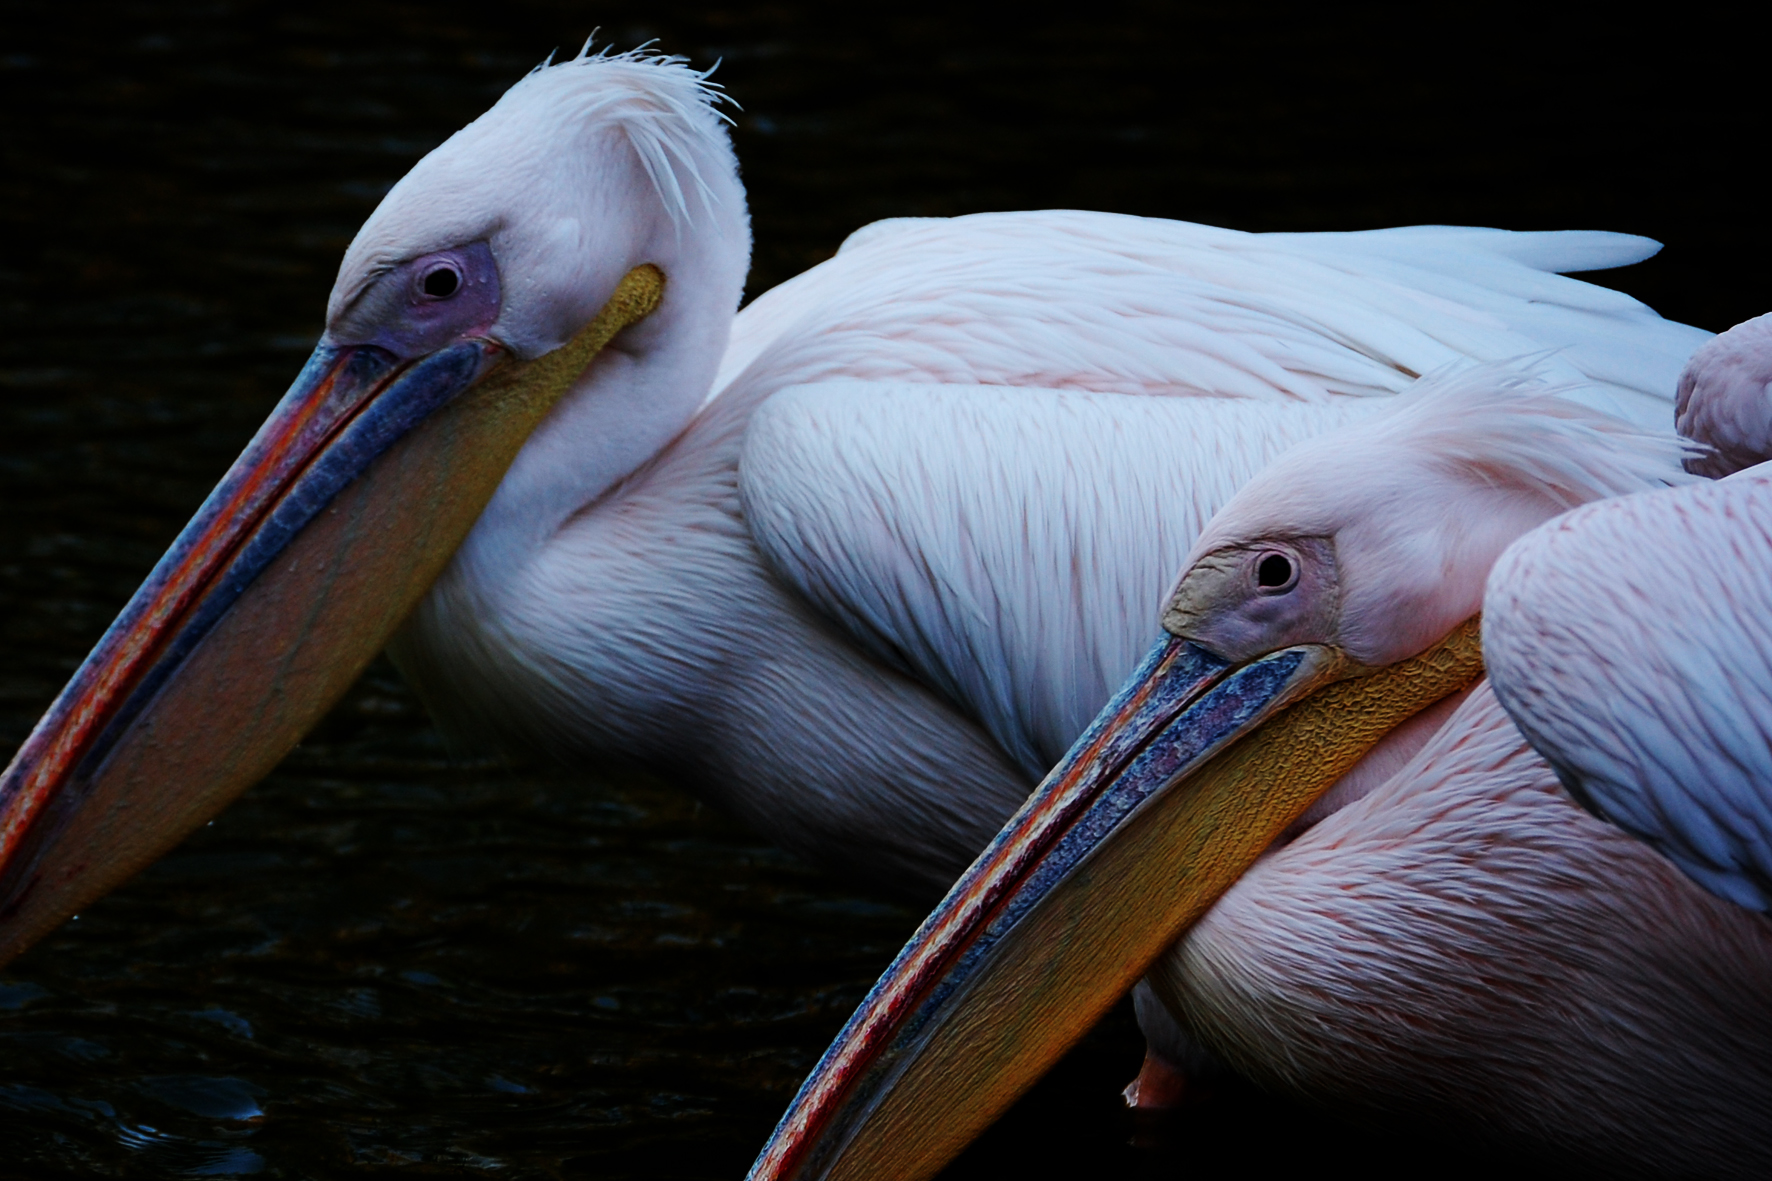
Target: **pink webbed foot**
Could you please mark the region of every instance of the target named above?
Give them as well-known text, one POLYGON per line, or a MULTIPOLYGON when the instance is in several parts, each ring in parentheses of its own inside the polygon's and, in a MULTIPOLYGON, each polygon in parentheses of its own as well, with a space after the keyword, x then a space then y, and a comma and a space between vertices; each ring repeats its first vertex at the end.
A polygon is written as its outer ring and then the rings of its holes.
POLYGON ((1154 1112, 1170 1110, 1206 1098, 1206 1090, 1191 1082, 1185 1072, 1148 1048, 1140 1072, 1121 1092, 1128 1107, 1138 1112, 1154 1112))

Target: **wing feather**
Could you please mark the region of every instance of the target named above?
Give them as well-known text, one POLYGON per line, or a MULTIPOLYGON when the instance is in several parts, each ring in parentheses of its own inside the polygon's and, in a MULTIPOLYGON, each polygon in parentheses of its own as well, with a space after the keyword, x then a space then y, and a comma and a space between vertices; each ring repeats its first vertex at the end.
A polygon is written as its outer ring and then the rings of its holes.
POLYGON ((1664 320, 1631 297, 1557 274, 1555 270, 1623 265, 1655 251, 1647 238, 1597 232, 1524 233, 1456 227, 1414 227, 1353 233, 1253 234, 1171 221, 1068 210, 895 220, 859 230, 834 258, 761 296, 740 315, 715 388, 760 398, 786 386, 846 379, 994 385, 1307 402, 1395 394, 1421 374, 1463 359, 1494 361, 1547 352, 1550 376, 1597 383, 1601 405, 1649 425, 1665 422, 1679 369, 1708 332, 1664 320))
POLYGON ((1758 910, 1772 910, 1772 639, 1772 481, 1756 467, 1719 481, 1601 501, 1562 516, 1519 539, 1494 566, 1484 600, 1484 644, 1495 692, 1521 729, 1588 807, 1655 846, 1711 892, 1758 910))
POLYGON ((1199 399, 1148 399, 1052 390, 839 382, 783 390, 760 407, 747 433, 740 463, 740 490, 751 533, 778 574, 880 657, 933 686, 975 717, 1031 776, 1043 774, 1087 724, 1154 639, 1162 599, 1202 525, 1245 479, 1288 445, 1367 412, 1360 403, 1322 406, 1199 399))

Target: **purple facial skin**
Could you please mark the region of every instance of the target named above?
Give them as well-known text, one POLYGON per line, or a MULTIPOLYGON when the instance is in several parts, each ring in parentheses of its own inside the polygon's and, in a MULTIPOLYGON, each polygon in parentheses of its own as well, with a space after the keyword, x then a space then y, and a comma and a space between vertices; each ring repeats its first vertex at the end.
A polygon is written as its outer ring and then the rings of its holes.
POLYGON ((498 271, 489 245, 483 240, 431 253, 401 264, 376 278, 352 305, 324 342, 333 346, 371 345, 388 351, 406 361, 488 330, 498 316, 501 293, 498 271))

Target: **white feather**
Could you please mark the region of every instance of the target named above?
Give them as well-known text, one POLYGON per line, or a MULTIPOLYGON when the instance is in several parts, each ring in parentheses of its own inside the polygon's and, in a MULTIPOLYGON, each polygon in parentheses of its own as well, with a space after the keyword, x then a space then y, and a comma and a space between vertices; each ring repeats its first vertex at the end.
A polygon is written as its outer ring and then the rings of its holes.
POLYGON ((846 628, 872 654, 916 676, 968 711, 1033 780, 1055 763, 1154 641, 1162 597, 1198 531, 1240 484, 1292 443, 1366 415, 1365 406, 1276 404, 1210 399, 1140 399, 1052 390, 841 382, 784 389, 761 407, 748 430, 740 467, 742 497, 752 536, 792 587, 846 628))
MULTIPOLYGON (((1628 332, 1650 356, 1600 395, 1666 408, 1672 381, 1661 379, 1704 334, 1663 321, 1630 299, 1534 268, 1637 257, 1650 247, 1639 239, 1582 234, 1576 239, 1430 228, 1359 235, 1255 235, 1151 219, 1067 211, 899 221, 860 232, 836 257, 733 314, 750 245, 735 161, 703 76, 662 57, 591 57, 538 71, 413 171, 369 221, 340 270, 339 301, 375 259, 406 257, 466 234, 489 232, 510 299, 494 332, 522 356, 582 325, 629 266, 652 261, 668 276, 664 306, 602 356, 526 445, 474 531, 393 649, 437 717, 454 731, 575 762, 621 756, 663 767, 796 849, 874 876, 931 887, 952 877, 1094 708, 1154 623, 1155 558, 1138 541, 1144 495, 1183 488, 1175 455, 1130 445, 1112 395, 1204 395, 1279 408, 1391 395, 1442 363, 1584 347, 1628 332), (780 534, 766 565, 737 492, 738 458, 754 414, 788 386, 837 383, 1018 386, 1096 394, 1062 438, 1033 439, 1063 424, 1028 402, 1030 418, 1007 436, 1041 460, 973 488, 965 477, 977 455, 932 456, 946 483, 894 489, 897 543, 847 558, 828 547, 823 575, 780 534), (945 580, 891 623, 928 632, 922 647, 859 628, 856 606, 915 586, 940 560, 945 580), (1071 537, 1097 580, 1045 605, 1017 561, 1061 562, 1071 537), (1086 629, 1081 592, 1106 589, 1124 618, 1086 629), (984 561, 956 549, 954 506, 965 506, 984 561), (1075 448, 1096 474, 1053 484, 1063 448, 1075 448), (896 730, 920 734, 919 771, 903 767, 896 730), (705 184, 716 194, 708 217, 676 202, 705 184), (1021 495, 1040 522, 1004 515, 1021 495), (833 587, 817 604, 789 587, 833 587), (1024 526, 1043 549, 1017 548, 1024 526)), ((1168 525, 1178 547, 1205 511, 1292 434, 1276 426, 1271 438, 1189 440, 1186 529, 1168 525)), ((931 443, 950 420, 933 400, 871 461, 866 434, 843 441, 854 473, 903 469, 919 434, 931 443)), ((1214 433, 1249 409, 1192 411, 1214 433)), ((745 494, 757 506, 775 494, 751 474, 745 494)), ((1545 364, 1573 382, 1581 368, 1560 354, 1545 364)))
MULTIPOLYGON (((392 649, 444 725, 581 766, 623 756, 663 769, 792 847, 853 874, 932 893, 949 883, 1085 721, 1155 625, 1155 598, 1207 512, 1283 445, 1447 365, 1541 355, 1545 381, 1592 385, 1601 404, 1648 427, 1667 422, 1678 367, 1706 334, 1661 320, 1630 298, 1549 272, 1633 261, 1654 249, 1644 239, 1427 227, 1340 235, 1248 234, 1168 221, 1066 211, 896 221, 859 231, 834 258, 735 313, 750 237, 731 149, 702 77, 667 59, 601 58, 541 69, 397 185, 345 257, 334 309, 386 262, 486 236, 507 295, 492 335, 521 357, 547 351, 586 323, 630 266, 653 262, 667 275, 664 305, 602 355, 526 445, 482 519, 392 649), (583 102, 596 86, 630 97, 583 102)), ((1553 885, 1617 864, 1605 833, 1559 827, 1568 857, 1539 859, 1506 847, 1549 812, 1495 809, 1423 831, 1408 812, 1304 892, 1261 893, 1279 872, 1400 796, 1382 789, 1325 821, 1230 893, 1184 950, 1212 953, 1189 971, 1216 1041, 1267 1055, 1267 1077, 1392 1108, 1417 1098, 1436 1116, 1476 1101, 1479 1116, 1541 1141, 1566 1131, 1613 1162, 1662 1161, 1680 1130, 1642 1107, 1667 1078, 1711 1101, 1719 1062, 1742 1059, 1743 1103, 1765 1105, 1762 1011, 1713 1022, 1705 985, 1670 984, 1678 1012, 1646 1012, 1658 971, 1764 989, 1765 933, 1683 901, 1629 922, 1629 893, 1559 914, 1553 885), (1629 1004, 1561 1007, 1495 991, 1528 979, 1540 955, 1553 990, 1616 985, 1629 1004), (1370 925, 1346 924, 1350 876, 1381 902, 1370 925), (1396 884, 1364 876, 1388 840, 1401 875, 1396 884), (1504 1068, 1515 1032, 1547 1050, 1504 1068), (1305 935, 1273 916, 1289 901, 1306 909, 1305 935), (1461 1076, 1440 1069, 1451 1051, 1483 1060, 1461 1076), (1597 1034, 1581 1023, 1615 1019, 1641 1027, 1597 1034), (1433 1088, 1442 1076, 1467 1080, 1457 1099, 1433 1088), (1436 1035, 1436 998, 1457 1018, 1436 1035), (1658 956, 1631 978, 1631 954, 1658 956)))
POLYGON ((1772 580, 1772 476, 1751 469, 1725 481, 1608 501, 1568 514, 1522 538, 1497 562, 1485 598, 1485 644, 1501 698, 1526 734, 1591 808, 1651 843, 1712 892, 1754 909, 1772 909, 1772 580))
POLYGON ((1540 266, 1632 261, 1656 249, 1647 239, 1595 233, 1561 235, 1428 227, 1349 234, 1250 234, 1182 223, 1074 210, 898 220, 857 232, 835 259, 761 296, 740 318, 713 389, 724 390, 755 364, 747 379, 802 384, 839 378, 1026 385, 1132 393, 1181 393, 1308 400, 1395 393, 1426 372, 1466 359, 1496 361, 1557 349, 1549 376, 1604 386, 1607 408, 1647 424, 1661 425, 1680 365, 1709 334, 1665 321, 1626 295, 1547 273, 1540 266), (878 356, 893 344, 890 367, 878 356))
POLYGON ((1286 1092, 1545 1152, 1553 1149, 1607 1176, 1762 1177, 1772 1168, 1772 1144, 1762 1119, 1772 1092, 1772 926, 1695 888, 1649 849, 1577 809, 1482 686, 1427 745, 1389 782, 1257 863, 1159 964, 1155 983, 1189 1031, 1210 1041, 1250 1078, 1286 1092))

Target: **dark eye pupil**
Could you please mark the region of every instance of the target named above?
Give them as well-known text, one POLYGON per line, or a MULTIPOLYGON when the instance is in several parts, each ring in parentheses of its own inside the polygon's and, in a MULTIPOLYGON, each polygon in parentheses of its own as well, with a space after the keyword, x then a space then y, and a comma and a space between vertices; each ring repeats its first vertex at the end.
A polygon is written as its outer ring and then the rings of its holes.
POLYGON ((1257 582, 1260 587, 1277 587, 1285 585, 1292 577, 1292 565, 1287 558, 1279 554, 1270 554, 1261 559, 1257 568, 1257 582))
POLYGON ((460 285, 460 278, 456 271, 447 267, 441 267, 423 276, 422 289, 426 295, 437 298, 446 298, 454 294, 460 285))

